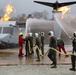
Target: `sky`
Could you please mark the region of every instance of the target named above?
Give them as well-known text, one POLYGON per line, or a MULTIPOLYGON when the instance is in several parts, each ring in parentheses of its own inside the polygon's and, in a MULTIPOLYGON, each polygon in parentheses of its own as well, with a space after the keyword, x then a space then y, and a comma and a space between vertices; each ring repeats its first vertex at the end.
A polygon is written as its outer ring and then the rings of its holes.
MULTIPOLYGON (((16 13, 11 13, 11 16, 15 16, 19 14, 26 14, 27 15, 32 13, 33 12, 38 11, 38 12, 46 10, 49 14, 50 18, 52 15, 52 8, 47 6, 41 5, 33 2, 36 1, 40 1, 49 2, 53 2, 53 3, 57 0, 0 0, 0 9, 3 9, 4 10, 6 5, 11 2, 11 5, 16 9, 16 13)), ((69 12, 69 14, 73 14, 76 15, 76 4, 69 6, 71 8, 71 12, 69 12)), ((58 0, 59 2, 63 2, 76 1, 76 0, 58 0)))

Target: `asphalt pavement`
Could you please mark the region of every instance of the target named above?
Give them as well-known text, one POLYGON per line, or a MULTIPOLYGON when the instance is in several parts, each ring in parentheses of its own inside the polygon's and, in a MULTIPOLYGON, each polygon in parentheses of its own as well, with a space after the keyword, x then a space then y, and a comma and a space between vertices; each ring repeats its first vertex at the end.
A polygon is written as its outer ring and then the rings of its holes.
MULTIPOLYGON (((34 54, 29 56, 29 57, 25 57, 25 56, 22 57, 18 57, 19 48, 12 48, 12 49, 2 49, 0 50, 0 65, 16 65, 16 64, 50 64, 52 63, 49 58, 47 57, 47 53, 46 56, 44 56, 44 57, 40 56, 41 61, 40 62, 36 62, 36 58, 37 58, 36 53, 34 49, 34 54)), ((71 64, 71 59, 70 59, 70 56, 66 58, 65 58, 65 55, 63 55, 64 54, 63 51, 62 51, 63 54, 61 55, 61 59, 58 59, 58 55, 57 55, 57 64, 71 64)), ((72 47, 71 46, 68 46, 69 45, 65 46, 67 53, 73 53, 71 52, 72 51, 72 47)), ((44 52, 46 53, 49 48, 47 45, 45 45, 45 51, 44 52)), ((25 51, 25 48, 23 48, 23 53, 24 53, 24 56, 26 51, 25 51)), ((57 53, 58 54, 58 53, 57 53)))
MULTIPOLYGON (((36 62, 36 58, 37 58, 35 51, 34 50, 34 54, 26 58, 25 56, 21 57, 18 57, 18 54, 19 48, 13 48, 11 49, 1 49, 0 52, 0 75, 22 75, 20 74, 25 75, 76 75, 76 71, 74 72, 75 71, 70 71, 69 68, 71 68, 71 57, 70 56, 66 58, 65 59, 65 55, 62 55, 60 60, 59 58, 58 60, 58 52, 57 55, 57 68, 54 68, 52 69, 50 64, 53 62, 47 57, 47 55, 43 57, 41 55, 40 57, 41 61, 40 62, 36 62)), ((68 45, 65 46, 67 53, 72 53, 72 46, 68 45)), ((45 48, 45 52, 50 48, 46 45, 45 48)), ((23 48, 23 52, 25 55, 25 48, 23 48)))

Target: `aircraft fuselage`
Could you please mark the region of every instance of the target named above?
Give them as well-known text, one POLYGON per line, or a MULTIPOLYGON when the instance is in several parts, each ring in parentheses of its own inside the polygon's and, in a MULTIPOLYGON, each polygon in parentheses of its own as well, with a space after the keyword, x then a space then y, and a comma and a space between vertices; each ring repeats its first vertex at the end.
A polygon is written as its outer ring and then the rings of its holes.
POLYGON ((53 3, 54 8, 53 9, 53 10, 57 10, 59 7, 59 2, 57 0, 54 5, 53 3))

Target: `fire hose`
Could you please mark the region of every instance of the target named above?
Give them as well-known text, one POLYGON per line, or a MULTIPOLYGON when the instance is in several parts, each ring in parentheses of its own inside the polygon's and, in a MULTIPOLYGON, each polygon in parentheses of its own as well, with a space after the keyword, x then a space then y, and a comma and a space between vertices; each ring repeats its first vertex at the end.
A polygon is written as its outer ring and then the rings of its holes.
POLYGON ((46 51, 44 55, 42 53, 38 46, 36 44, 36 48, 38 48, 39 53, 42 57, 46 55, 49 51, 51 49, 55 51, 60 54, 71 56, 74 55, 76 56, 76 54, 68 54, 70 53, 65 54, 61 52, 60 52, 56 49, 52 47, 50 47, 50 49, 46 51))
MULTIPOLYGON (((71 54, 73 53, 69 54, 70 53, 65 54, 61 52, 58 52, 60 51, 52 47, 50 47, 50 49, 45 52, 44 56, 41 51, 37 45, 34 47, 38 48, 39 54, 43 57, 48 53, 51 48, 53 50, 60 54, 71 56, 74 55, 76 56, 76 54, 71 54)), ((28 41, 29 53, 32 53, 33 48, 32 50, 30 47, 30 41, 28 41)))
POLYGON ((28 43, 29 53, 32 53, 33 49, 31 49, 30 45, 30 41, 28 41, 28 43))

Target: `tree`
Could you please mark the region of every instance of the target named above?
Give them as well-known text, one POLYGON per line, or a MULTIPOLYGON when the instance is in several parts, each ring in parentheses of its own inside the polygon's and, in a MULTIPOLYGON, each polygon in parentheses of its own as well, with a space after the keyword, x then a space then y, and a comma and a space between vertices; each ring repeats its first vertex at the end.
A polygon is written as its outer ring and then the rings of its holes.
POLYGON ((19 22, 20 21, 26 21, 26 14, 22 14, 17 16, 19 22))
POLYGON ((28 14, 27 18, 33 18, 32 14, 28 14))
POLYGON ((41 19, 39 18, 44 19, 48 19, 48 17, 49 13, 45 10, 41 12, 38 12, 36 11, 31 14, 33 17, 34 18, 41 19))

